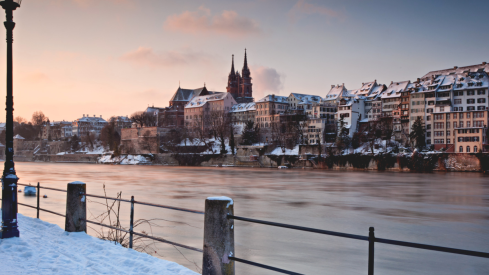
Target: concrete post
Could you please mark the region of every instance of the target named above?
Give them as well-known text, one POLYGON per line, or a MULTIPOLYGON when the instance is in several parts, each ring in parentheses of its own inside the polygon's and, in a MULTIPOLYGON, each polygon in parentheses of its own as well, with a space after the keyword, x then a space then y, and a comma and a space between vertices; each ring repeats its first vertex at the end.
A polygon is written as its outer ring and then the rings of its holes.
POLYGON ((227 219, 227 215, 234 215, 234 210, 233 199, 226 197, 208 197, 205 202, 204 236, 203 258, 202 273, 204 275, 235 275, 235 266, 234 261, 229 260, 228 256, 234 256, 234 219, 227 219))
POLYGON ((82 182, 76 181, 67 184, 67 193, 66 210, 65 227, 65 231, 70 232, 87 232, 86 221, 86 196, 85 198, 86 190, 86 184, 82 182))

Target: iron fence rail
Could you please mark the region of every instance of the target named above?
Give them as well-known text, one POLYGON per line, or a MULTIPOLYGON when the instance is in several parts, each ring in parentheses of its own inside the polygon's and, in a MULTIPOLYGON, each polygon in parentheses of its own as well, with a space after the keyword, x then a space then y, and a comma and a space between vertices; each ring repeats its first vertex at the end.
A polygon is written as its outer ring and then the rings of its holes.
POLYGON ((282 269, 266 265, 250 261, 234 257, 230 256, 229 259, 232 260, 254 266, 269 270, 275 271, 284 274, 299 275, 303 275, 305 274, 299 273, 298 273, 282 269))
MULTIPOLYGON (((373 226, 369 228, 369 236, 365 236, 326 230, 312 228, 268 221, 255 219, 232 215, 227 215, 227 218, 236 220, 301 231, 365 241, 369 241, 368 264, 368 275, 374 275, 374 244, 379 243, 435 251, 486 258, 489 258, 489 253, 483 252, 460 249, 408 242, 379 238, 375 238, 373 226)), ((135 201, 133 196, 130 200, 100 196, 91 194, 85 194, 85 196, 131 203, 131 211, 130 230, 115 227, 105 224, 83 219, 88 223, 94 224, 128 233, 130 234, 130 248, 132 248, 132 236, 135 235, 176 246, 202 253, 202 249, 193 247, 170 241, 165 239, 152 236, 133 231, 133 227, 134 205, 137 204, 180 211, 198 214, 205 214, 205 212, 189 209, 170 206, 139 201, 135 201)), ((302 275, 302 273, 298 273, 278 268, 239 258, 232 256, 228 256, 230 260, 285 274, 302 275)), ((17 204, 24 206, 37 209, 39 218, 39 211, 43 211, 60 216, 65 217, 65 215, 46 209, 40 208, 39 197, 39 189, 46 189, 55 191, 68 192, 65 190, 41 186, 39 183, 35 186, 22 184, 17 185, 37 187, 38 192, 37 195, 37 207, 21 203, 17 204)))

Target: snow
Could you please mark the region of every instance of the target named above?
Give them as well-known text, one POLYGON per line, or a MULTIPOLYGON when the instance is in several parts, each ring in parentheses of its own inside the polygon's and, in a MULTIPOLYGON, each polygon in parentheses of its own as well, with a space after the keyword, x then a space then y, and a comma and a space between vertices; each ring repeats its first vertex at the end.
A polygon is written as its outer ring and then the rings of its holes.
POLYGON ((109 164, 107 163, 116 164, 128 165, 145 164, 152 164, 151 160, 147 157, 142 155, 125 155, 121 156, 113 157, 110 155, 104 155, 99 158, 98 159, 98 163, 109 164))
POLYGON ((292 149, 285 148, 285 152, 283 152, 281 147, 278 147, 273 150, 269 155, 299 155, 299 145, 297 145, 292 149))
POLYGON ((144 253, 125 248, 119 245, 90 236, 83 232, 71 233, 66 232, 56 225, 18 214, 20 237, 0 240, 0 256, 2 260, 1 274, 124 274, 153 274, 176 275, 194 275, 198 274, 176 263, 156 258, 144 253))
POLYGON ((86 184, 84 182, 78 181, 73 181, 75 182, 71 182, 68 184, 86 184))
POLYGON ((220 196, 218 197, 208 197, 207 200, 211 200, 211 201, 215 200, 224 201, 228 201, 228 203, 226 207, 227 208, 231 205, 233 205, 234 204, 233 199, 230 198, 225 196, 220 196))

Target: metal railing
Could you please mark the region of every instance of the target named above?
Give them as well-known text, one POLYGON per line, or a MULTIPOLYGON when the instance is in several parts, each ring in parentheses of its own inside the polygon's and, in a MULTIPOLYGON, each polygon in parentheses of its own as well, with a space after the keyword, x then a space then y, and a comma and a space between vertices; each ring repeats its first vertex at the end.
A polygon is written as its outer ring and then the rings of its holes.
MULTIPOLYGON (((431 245, 380 238, 375 237, 374 228, 370 226, 368 236, 357 235, 340 232, 312 228, 255 219, 228 214, 226 219, 238 220, 253 223, 295 230, 326 235, 364 241, 368 241, 368 275, 374 275, 374 263, 375 243, 380 243, 413 248, 463 255, 486 258, 489 258, 489 253, 431 245)), ((130 229, 128 230, 89 220, 85 220, 86 222, 115 230, 124 232, 130 235, 129 247, 132 248, 134 235, 160 242, 165 243, 198 252, 204 252, 201 249, 170 241, 165 239, 148 235, 133 231, 134 217, 134 205, 137 204, 197 214, 205 214, 205 212, 189 209, 170 206, 139 201, 135 201, 133 196, 128 200, 89 194, 84 194, 84 196, 131 203, 130 222, 130 229)), ((229 255, 228 259, 234 261, 284 274, 303 274, 239 258, 229 255)), ((35 206, 19 203, 19 205, 37 209, 37 218, 39 218, 39 212, 42 211, 64 217, 65 215, 46 209, 40 208, 40 189, 44 189, 63 192, 68 192, 65 190, 41 186, 38 182, 37 187, 37 206, 35 206)), ((17 184, 23 186, 32 186, 24 184, 17 184)))
MULTIPOLYGON (((206 214, 201 211, 183 208, 151 203, 139 201, 135 201, 133 195, 130 200, 102 196, 91 194, 83 194, 87 197, 91 197, 103 199, 107 199, 117 201, 131 203, 130 222, 130 229, 128 230, 97 222, 85 219, 84 220, 88 223, 95 224, 104 227, 124 232, 129 234, 129 248, 133 248, 133 236, 135 235, 141 237, 151 239, 160 242, 165 243, 184 248, 190 250, 198 252, 203 252, 203 250, 201 249, 170 241, 162 238, 152 236, 134 231, 134 205, 136 204, 179 211, 190 213, 199 214, 206 214)), ((42 211, 56 215, 64 217, 67 216, 50 210, 44 209, 40 207, 40 189, 43 189, 61 192, 68 192, 65 190, 42 186, 39 183, 35 186, 25 184, 17 183, 21 186, 25 186, 36 187, 37 191, 37 206, 27 205, 29 204, 17 203, 20 205, 36 209, 37 211, 37 217, 39 220, 39 212, 42 211)))

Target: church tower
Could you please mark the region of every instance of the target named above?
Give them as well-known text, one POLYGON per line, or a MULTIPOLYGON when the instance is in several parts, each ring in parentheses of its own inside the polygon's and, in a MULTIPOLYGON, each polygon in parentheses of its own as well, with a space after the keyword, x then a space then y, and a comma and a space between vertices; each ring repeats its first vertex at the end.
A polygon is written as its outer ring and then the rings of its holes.
POLYGON ((226 88, 227 92, 232 94, 231 95, 235 98, 239 97, 238 96, 238 90, 239 86, 238 83, 238 79, 239 75, 235 73, 234 64, 234 55, 232 55, 232 61, 231 72, 229 73, 228 80, 228 84, 226 88))
POLYGON ((252 102, 252 85, 251 81, 252 79, 250 75, 250 70, 247 63, 247 53, 245 48, 245 52, 244 63, 241 75, 242 79, 239 89, 239 97, 241 97, 244 102, 252 102))
POLYGON ((240 75, 239 71, 234 71, 234 55, 232 55, 232 62, 231 71, 228 77, 228 83, 226 88, 227 92, 231 94, 238 103, 245 103, 254 101, 252 91, 252 85, 251 81, 252 79, 250 75, 250 70, 247 63, 247 54, 245 48, 245 52, 244 63, 243 68, 240 75))

